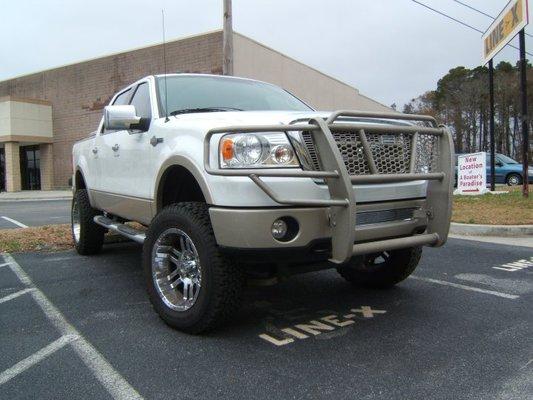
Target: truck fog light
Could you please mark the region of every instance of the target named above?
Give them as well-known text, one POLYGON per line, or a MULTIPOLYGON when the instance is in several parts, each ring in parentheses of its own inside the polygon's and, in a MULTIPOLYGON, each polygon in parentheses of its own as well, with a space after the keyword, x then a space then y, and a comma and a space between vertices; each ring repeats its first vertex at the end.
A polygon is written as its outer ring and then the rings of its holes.
POLYGON ((286 223, 286 222, 281 219, 276 219, 272 225, 271 231, 274 238, 279 240, 283 239, 286 235, 288 231, 288 227, 286 223))
POLYGON ((273 222, 271 229, 272 236, 277 240, 281 242, 288 242, 296 238, 299 232, 299 224, 295 218, 290 216, 283 216, 273 222))

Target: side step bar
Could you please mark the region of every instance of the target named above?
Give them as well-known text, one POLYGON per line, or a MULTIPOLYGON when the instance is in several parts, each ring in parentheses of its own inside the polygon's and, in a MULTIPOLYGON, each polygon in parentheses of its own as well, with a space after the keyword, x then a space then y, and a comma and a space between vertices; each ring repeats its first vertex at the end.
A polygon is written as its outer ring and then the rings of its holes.
POLYGON ((125 237, 138 243, 143 244, 145 240, 146 236, 144 232, 135 229, 131 227, 124 224, 118 223, 104 216, 100 215, 93 218, 95 223, 101 226, 119 234, 125 237))
POLYGON ((436 244, 439 240, 439 236, 435 232, 430 234, 424 234, 407 237, 386 240, 355 244, 353 247, 353 256, 372 253, 377 253, 382 251, 399 249, 418 246, 436 244))

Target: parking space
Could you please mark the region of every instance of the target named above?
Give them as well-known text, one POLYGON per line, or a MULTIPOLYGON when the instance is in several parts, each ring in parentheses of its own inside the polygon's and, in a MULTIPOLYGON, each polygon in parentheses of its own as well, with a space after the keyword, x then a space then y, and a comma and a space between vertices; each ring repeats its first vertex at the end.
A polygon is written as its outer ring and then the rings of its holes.
POLYGON ((4 201, 0 202, 0 229, 6 229, 21 228, 54 224, 65 224, 70 223, 70 200, 42 200, 38 201, 4 201))
POLYGON ((0 362, 0 393, 7 398, 52 398, 65 397, 88 398, 125 398, 137 396, 147 398, 296 398, 525 399, 533 396, 533 315, 530 304, 533 299, 533 249, 451 239, 443 249, 425 249, 423 260, 415 275, 392 290, 378 291, 354 289, 332 270, 297 276, 275 286, 247 288, 245 306, 231 323, 217 331, 203 336, 187 335, 168 328, 152 310, 145 293, 140 262, 140 247, 132 244, 110 245, 97 257, 80 257, 71 252, 47 254, 20 254, 0 261, 0 282, 0 341, 4 350, 0 362), (29 359, 28 367, 23 370, 14 367, 29 359), (51 345, 47 353, 34 355, 51 345))

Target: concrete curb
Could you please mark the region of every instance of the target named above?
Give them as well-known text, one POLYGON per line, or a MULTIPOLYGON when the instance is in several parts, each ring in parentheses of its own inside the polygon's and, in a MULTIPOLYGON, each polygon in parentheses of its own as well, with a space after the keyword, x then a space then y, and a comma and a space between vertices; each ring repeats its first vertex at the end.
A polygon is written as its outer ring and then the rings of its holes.
POLYGON ((451 223, 450 230, 450 234, 460 235, 487 236, 510 237, 516 237, 533 236, 533 225, 485 225, 475 224, 451 223))
POLYGON ((0 202, 13 202, 36 201, 43 201, 66 200, 71 200, 73 195, 72 190, 54 190, 46 191, 36 190, 34 191, 4 192, 0 193, 0 202))
POLYGON ((68 200, 72 200, 72 196, 63 196, 59 197, 37 197, 33 198, 21 197, 19 198, 17 197, 5 199, 0 198, 0 203, 5 202, 22 202, 43 201, 55 201, 68 200))

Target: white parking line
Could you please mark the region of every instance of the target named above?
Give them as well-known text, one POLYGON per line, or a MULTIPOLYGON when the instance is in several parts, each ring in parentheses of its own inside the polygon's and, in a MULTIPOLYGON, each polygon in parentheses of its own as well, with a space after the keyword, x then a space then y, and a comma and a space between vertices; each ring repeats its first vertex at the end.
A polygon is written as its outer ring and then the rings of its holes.
POLYGON ((1 265, 0 263, 0 268, 3 267, 7 266, 10 264, 8 263, 2 263, 1 265))
POLYGON ((22 228, 28 228, 28 226, 20 222, 5 216, 1 216, 1 218, 18 226, 22 228))
POLYGON ((84 363, 114 399, 143 399, 140 395, 109 363, 65 318, 62 314, 50 301, 33 283, 31 279, 24 271, 20 265, 8 254, 3 253, 4 260, 8 262, 12 271, 16 274, 19 280, 27 286, 34 289, 31 294, 37 303, 51 322, 63 336, 75 336, 79 339, 71 342, 72 347, 84 363))
POLYGON ((416 276, 411 275, 410 279, 411 278, 417 280, 438 284, 453 287, 471 291, 487 294, 509 299, 516 299, 521 296, 516 295, 499 292, 470 286, 439 280, 435 279, 416 276))
POLYGON ((73 335, 65 335, 33 354, 23 360, 22 360, 10 368, 0 373, 0 386, 6 383, 15 377, 46 358, 71 342, 77 339, 77 336, 73 335))
POLYGON ((529 268, 529 267, 533 267, 533 257, 529 257, 531 258, 529 260, 525 259, 522 259, 497 266, 492 267, 493 269, 497 269, 502 270, 508 272, 513 272, 529 268))
POLYGON ((2 298, 0 298, 0 304, 11 300, 16 298, 26 293, 30 292, 34 290, 33 288, 27 288, 11 294, 6 296, 2 298))

